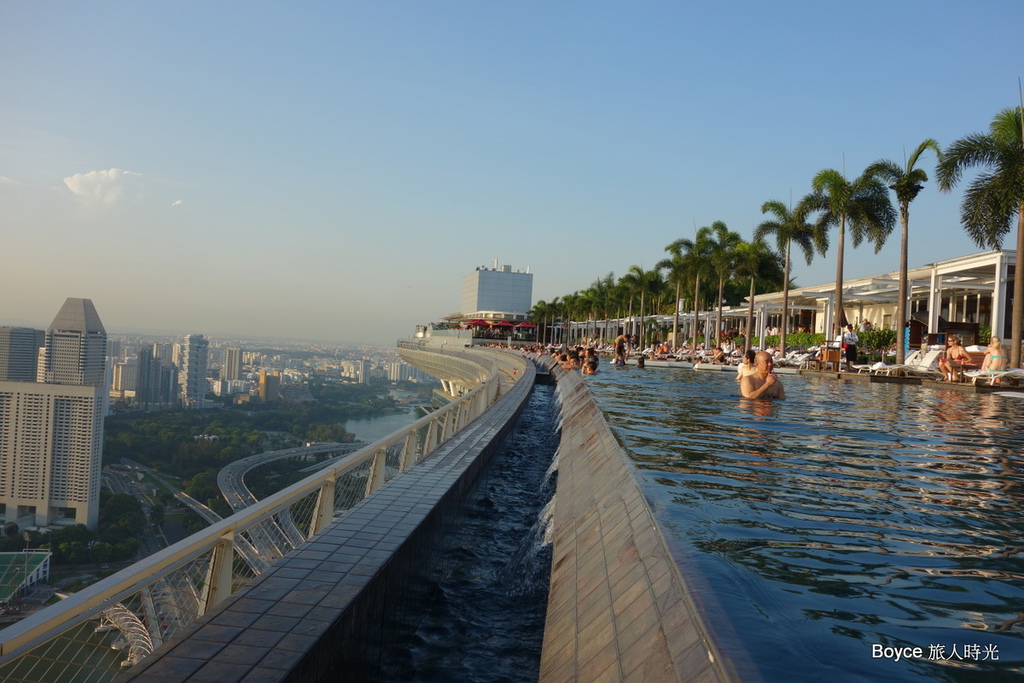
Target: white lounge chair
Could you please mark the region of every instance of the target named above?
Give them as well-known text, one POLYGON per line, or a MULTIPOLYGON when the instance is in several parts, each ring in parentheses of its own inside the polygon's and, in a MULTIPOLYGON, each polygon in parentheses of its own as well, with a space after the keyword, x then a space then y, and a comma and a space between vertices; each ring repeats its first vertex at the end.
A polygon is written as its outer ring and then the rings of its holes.
POLYGON ((903 364, 886 365, 876 370, 871 370, 872 374, 883 374, 887 376, 911 374, 922 376, 941 376, 941 372, 937 368, 939 356, 943 353, 942 349, 932 349, 927 351, 916 350, 908 356, 903 364))
POLYGON ((1018 369, 1009 369, 1004 371, 979 370, 963 372, 964 376, 971 379, 972 384, 978 384, 980 380, 983 384, 986 380, 989 384, 994 384, 994 380, 1001 380, 1004 378, 1018 382, 1024 379, 1024 370, 1018 369))
POLYGON ((858 364, 851 366, 859 373, 879 374, 886 375, 890 374, 890 370, 909 364, 916 364, 922 355, 922 351, 918 349, 913 351, 906 356, 903 364, 888 364, 882 361, 871 364, 858 364))

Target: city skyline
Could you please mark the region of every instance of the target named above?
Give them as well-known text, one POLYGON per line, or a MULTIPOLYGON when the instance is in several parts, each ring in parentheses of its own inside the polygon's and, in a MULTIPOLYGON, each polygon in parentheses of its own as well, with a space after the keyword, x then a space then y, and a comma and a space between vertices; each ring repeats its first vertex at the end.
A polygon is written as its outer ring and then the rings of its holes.
MULTIPOLYGON (((6 6, 0 28, 0 89, 0 240, 2 251, 0 325, 46 327, 48 313, 70 296, 94 300, 109 332, 390 344, 420 325, 460 310, 460 277, 496 260, 534 273, 534 302, 580 290, 610 271, 621 277, 634 264, 651 269, 671 242, 719 219, 749 240, 766 200, 796 201, 809 191, 814 173, 832 167, 853 176, 881 157, 901 162, 925 137, 944 145, 986 128, 999 109, 1018 105, 1017 23, 1024 13, 1018 2, 988 0, 969 6, 952 2, 866 3, 856 8, 794 2, 775 7, 752 2, 690 7, 664 1, 630 8, 574 3, 384 5, 308 3, 286 7, 264 2, 239 7, 185 2, 171 6, 55 3, 6 6)), ((910 263, 917 266, 978 251, 959 226, 960 189, 942 196, 931 179, 911 208, 910 263)), ((854 278, 898 268, 898 227, 878 256, 865 246, 846 251, 846 277, 854 278)), ((833 281, 835 247, 808 267, 799 258, 792 273, 800 286, 833 281)))

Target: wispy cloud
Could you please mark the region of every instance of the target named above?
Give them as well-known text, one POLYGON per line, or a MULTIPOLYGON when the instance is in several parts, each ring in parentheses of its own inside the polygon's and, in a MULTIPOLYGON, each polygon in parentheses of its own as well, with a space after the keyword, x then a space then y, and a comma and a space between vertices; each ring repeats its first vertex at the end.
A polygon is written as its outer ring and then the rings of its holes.
POLYGON ((73 175, 64 179, 64 183, 73 194, 80 197, 96 200, 106 204, 112 204, 116 202, 123 196, 127 183, 134 177, 141 177, 141 174, 115 168, 105 170, 93 171, 73 175))
POLYGON ((171 206, 178 206, 182 204, 183 204, 183 200, 179 199, 175 200, 176 201, 171 202, 171 206))

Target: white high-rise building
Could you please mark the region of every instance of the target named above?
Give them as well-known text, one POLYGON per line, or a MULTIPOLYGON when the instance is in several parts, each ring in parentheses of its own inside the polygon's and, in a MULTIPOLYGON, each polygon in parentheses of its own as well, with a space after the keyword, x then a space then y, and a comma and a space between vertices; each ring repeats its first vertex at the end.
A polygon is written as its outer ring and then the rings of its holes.
POLYGON ((93 530, 97 525, 101 471, 103 424, 107 394, 104 387, 48 384, 31 382, 0 382, 0 502, 4 507, 4 521, 24 526, 46 526, 53 523, 84 524, 93 530))
POLYGON ((238 380, 242 379, 242 370, 243 366, 241 349, 237 348, 227 348, 225 351, 225 359, 222 368, 220 379, 227 380, 238 380))
POLYGON ((138 383, 138 364, 136 359, 130 359, 116 363, 113 367, 112 383, 111 388, 112 393, 124 395, 124 392, 133 392, 137 389, 138 383))
POLYGON ((525 319, 532 306, 532 274, 528 271, 513 271, 510 266, 495 264, 494 268, 480 267, 463 278, 460 313, 467 318, 499 319, 510 320, 525 319))
POLYGON ((182 398, 185 408, 201 408, 205 396, 209 390, 207 378, 209 343, 201 334, 190 334, 185 336, 180 353, 180 370, 179 379, 182 389, 182 398))
POLYGON ((80 523, 95 529, 98 518, 103 429, 103 417, 106 411, 107 389, 105 382, 106 333, 91 301, 86 299, 68 299, 46 332, 46 343, 41 352, 37 377, 46 378, 47 382, 0 382, 0 503, 5 523, 16 523, 19 527, 80 523))

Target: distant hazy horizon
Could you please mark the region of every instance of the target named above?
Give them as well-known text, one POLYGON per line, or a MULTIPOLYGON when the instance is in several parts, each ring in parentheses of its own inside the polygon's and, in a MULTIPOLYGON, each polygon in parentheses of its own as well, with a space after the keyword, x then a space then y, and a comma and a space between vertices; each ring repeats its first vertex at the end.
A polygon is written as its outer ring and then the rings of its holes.
MULTIPOLYGON (((393 347, 400 338, 412 337, 413 329, 408 334, 399 336, 389 342, 378 343, 338 339, 317 339, 283 335, 265 336, 196 330, 112 329, 103 322, 108 336, 118 336, 152 338, 172 338, 181 339, 187 334, 202 334, 205 338, 213 340, 232 340, 262 342, 271 342, 275 341, 318 344, 322 343, 355 346, 378 346, 393 347)), ((52 323, 52 317, 45 322, 35 321, 0 319, 0 326, 25 327, 44 330, 52 323)), ((103 317, 97 306, 101 321, 103 317)))

